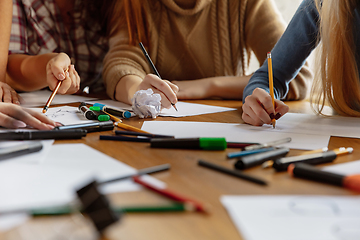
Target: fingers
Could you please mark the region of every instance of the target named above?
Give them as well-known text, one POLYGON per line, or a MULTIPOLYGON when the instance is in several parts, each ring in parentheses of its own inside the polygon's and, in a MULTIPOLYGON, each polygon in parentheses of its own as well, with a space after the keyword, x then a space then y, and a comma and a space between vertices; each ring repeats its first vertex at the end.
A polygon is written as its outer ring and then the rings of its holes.
POLYGON ((63 94, 71 94, 75 93, 79 90, 80 86, 80 77, 75 69, 74 65, 70 65, 68 72, 65 73, 65 77, 66 76, 61 85, 58 91, 58 93, 63 94))
POLYGON ((161 95, 162 101, 161 99, 162 107, 166 108, 170 108, 172 105, 177 103, 177 98, 176 94, 179 90, 177 86, 174 84, 166 80, 163 80, 158 77, 157 76, 152 74, 148 74, 143 80, 141 84, 139 85, 139 89, 147 89, 150 87, 155 91, 153 92, 158 93, 161 95))
POLYGON ((245 102, 242 107, 243 111, 242 117, 245 122, 256 126, 260 126, 264 124, 271 124, 271 119, 278 119, 282 116, 289 110, 288 106, 281 101, 275 99, 275 103, 276 111, 274 108, 270 95, 263 89, 258 88, 253 91, 253 94, 246 97, 245 102))
POLYGON ((8 103, 0 103, 0 125, 9 128, 18 128, 25 127, 28 125, 41 130, 50 130, 55 126, 55 122, 52 121, 42 114, 25 108, 20 107, 20 106, 8 103))
POLYGON ((12 103, 20 105, 19 98, 20 98, 16 91, 11 87, 7 84, 3 82, 0 82, 0 102, 12 103))

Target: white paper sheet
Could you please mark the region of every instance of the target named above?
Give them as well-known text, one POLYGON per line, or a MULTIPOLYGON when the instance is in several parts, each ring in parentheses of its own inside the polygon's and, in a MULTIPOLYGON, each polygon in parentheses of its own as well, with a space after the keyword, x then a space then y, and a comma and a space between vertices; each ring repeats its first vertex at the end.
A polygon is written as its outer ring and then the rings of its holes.
MULTIPOLYGON (((91 122, 98 122, 95 120, 88 120, 84 115, 77 107, 67 106, 63 106, 61 107, 57 107, 49 108, 45 115, 54 121, 59 122, 65 125, 76 124, 91 122)), ((42 109, 38 108, 31 108, 34 110, 38 112, 42 112, 42 109)))
POLYGON ((347 163, 334 164, 330 166, 324 167, 323 166, 322 170, 331 172, 345 175, 349 175, 360 174, 360 160, 356 160, 356 161, 347 162, 347 163))
POLYGON ((7 211, 31 208, 40 207, 49 207, 55 205, 60 205, 70 203, 75 197, 75 190, 88 183, 92 176, 90 172, 86 170, 63 168, 58 166, 54 167, 40 164, 24 164, 9 162, 9 161, 0 165, 0 191, 1 195, 0 200, 0 211, 7 211))
POLYGON ((347 197, 323 196, 221 196, 221 202, 227 210, 231 218, 238 230, 245 240, 344 240, 356 240, 360 239, 360 197, 349 196, 347 197))
MULTIPOLYGON (((136 173, 137 170, 113 158, 84 144, 56 144, 52 146, 51 152, 43 163, 44 166, 58 167, 81 171, 85 170, 92 173, 95 178, 99 181, 104 181, 136 173)), ((104 185, 102 189, 104 193, 134 191, 141 189, 140 186, 130 179, 122 181, 104 185)), ((159 184, 163 183, 147 175, 147 180, 157 182, 159 184)))
MULTIPOLYGON (((206 114, 221 112, 228 111, 232 111, 237 109, 235 108, 230 108, 215 106, 206 105, 202 104, 198 104, 183 102, 179 101, 176 105, 176 106, 178 110, 177 112, 172 106, 170 109, 162 109, 161 114, 160 112, 159 116, 178 117, 192 116, 206 114)), ((129 110, 133 109, 131 107, 131 106, 126 104, 111 100, 100 100, 98 101, 87 101, 87 103, 91 103, 92 104, 96 102, 107 105, 107 106, 117 108, 129 110)))
POLYGON ((251 128, 253 127, 246 124, 217 123, 201 122, 166 121, 145 121, 141 129, 156 134, 173 135, 178 138, 203 137, 225 137, 228 142, 253 142, 264 143, 289 137, 293 138, 291 142, 281 146, 284 146, 295 149, 312 150, 322 148, 328 146, 328 142, 330 137, 329 135, 313 135, 297 133, 290 133, 279 131, 275 132, 271 131, 260 131, 261 127, 255 130, 251 128))
MULTIPOLYGON (((9 158, 11 159, 0 160, 0 164, 9 161, 19 163, 23 163, 34 164, 42 162, 45 159, 49 152, 54 141, 55 140, 44 140, 40 142, 42 143, 43 147, 40 151, 27 154, 15 157, 9 158)), ((0 141, 0 148, 3 148, 10 147, 25 143, 26 142, 31 142, 29 141, 0 141)))
MULTIPOLYGON (((28 92, 19 94, 22 99, 21 101, 21 105, 27 107, 34 107, 45 106, 45 105, 49 98, 52 93, 51 91, 47 90, 39 90, 41 91, 28 92)), ((54 105, 59 104, 63 104, 77 102, 84 102, 88 100, 95 100, 96 98, 73 95, 66 95, 56 94, 51 104, 54 105)))

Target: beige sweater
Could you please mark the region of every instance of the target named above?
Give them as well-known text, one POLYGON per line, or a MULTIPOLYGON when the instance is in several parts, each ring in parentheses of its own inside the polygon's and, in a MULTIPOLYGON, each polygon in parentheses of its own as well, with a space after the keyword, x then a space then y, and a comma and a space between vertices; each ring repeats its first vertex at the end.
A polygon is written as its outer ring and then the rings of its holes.
MULTIPOLYGON (((192 8, 181 8, 178 1, 170 0, 144 0, 143 6, 146 11, 147 27, 150 33, 149 46, 148 52, 163 79, 172 80, 189 80, 220 76, 239 76, 244 75, 251 51, 255 54, 260 64, 264 62, 267 54, 273 47, 284 31, 285 25, 280 14, 274 6, 272 0, 193 0, 196 2, 192 8)), ((114 30, 116 34, 111 37, 109 43, 109 51, 104 60, 103 76, 107 90, 108 95, 114 99, 115 89, 117 84, 123 76, 131 74, 140 76, 142 78, 152 71, 139 47, 129 45, 127 27, 114 30)), ((306 65, 291 84, 287 99, 303 99, 306 94, 306 87, 312 76, 306 65)))

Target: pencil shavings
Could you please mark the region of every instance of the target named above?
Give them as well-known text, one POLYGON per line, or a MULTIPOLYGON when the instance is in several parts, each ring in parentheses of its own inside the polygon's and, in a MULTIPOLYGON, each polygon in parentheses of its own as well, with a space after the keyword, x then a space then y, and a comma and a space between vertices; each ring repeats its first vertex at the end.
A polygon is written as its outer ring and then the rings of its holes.
POLYGON ((132 108, 133 112, 141 118, 145 118, 149 117, 156 118, 159 114, 161 110, 161 98, 160 94, 154 93, 152 89, 150 88, 146 90, 140 90, 136 92, 131 100, 132 102, 132 108))

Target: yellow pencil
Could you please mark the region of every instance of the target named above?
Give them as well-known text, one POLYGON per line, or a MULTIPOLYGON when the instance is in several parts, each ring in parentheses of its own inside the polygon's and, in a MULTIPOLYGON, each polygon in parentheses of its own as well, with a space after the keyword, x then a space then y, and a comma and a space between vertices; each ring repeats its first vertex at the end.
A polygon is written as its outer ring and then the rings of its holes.
POLYGON ((148 133, 149 135, 149 132, 147 132, 138 128, 132 126, 127 124, 122 123, 122 120, 104 111, 104 113, 110 116, 110 118, 114 123, 114 125, 120 128, 131 131, 136 132, 144 133, 148 133))
MULTIPOLYGON (((270 95, 272 99, 272 103, 275 110, 275 106, 274 91, 273 82, 273 78, 272 63, 271 54, 270 51, 267 55, 268 65, 268 71, 269 85, 270 95)), ((274 129, 275 128, 276 120, 274 119, 272 119, 272 124, 274 129)))

